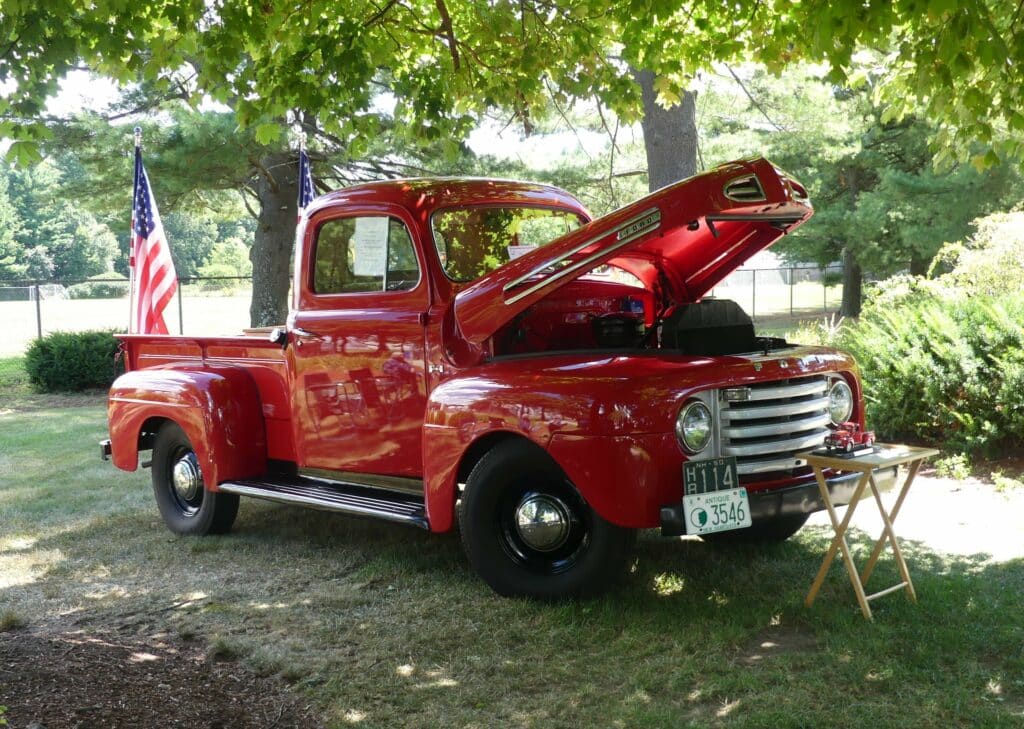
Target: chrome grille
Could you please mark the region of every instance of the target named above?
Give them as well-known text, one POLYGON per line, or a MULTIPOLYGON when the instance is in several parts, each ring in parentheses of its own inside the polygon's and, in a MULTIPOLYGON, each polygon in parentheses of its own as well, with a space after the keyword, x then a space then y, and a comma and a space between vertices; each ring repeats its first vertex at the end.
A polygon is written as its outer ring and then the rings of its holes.
POLYGON ((739 474, 753 474, 785 470, 805 465, 805 460, 794 457, 796 453, 821 446, 829 429, 830 418, 828 410, 828 380, 823 375, 757 384, 744 388, 744 400, 730 402, 725 399, 724 390, 720 391, 719 414, 721 454, 725 456, 736 456, 739 474))

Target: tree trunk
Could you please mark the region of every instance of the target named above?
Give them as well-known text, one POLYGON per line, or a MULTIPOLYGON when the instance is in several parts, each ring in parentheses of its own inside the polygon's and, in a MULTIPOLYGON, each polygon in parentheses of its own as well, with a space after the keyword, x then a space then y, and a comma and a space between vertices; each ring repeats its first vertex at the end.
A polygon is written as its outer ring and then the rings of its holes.
POLYGON ((841 308, 840 312, 841 316, 855 318, 859 316, 861 310, 863 277, 860 265, 856 262, 852 253, 848 247, 844 247, 842 253, 842 260, 843 268, 842 279, 843 287, 841 308))
POLYGON ((255 186, 259 201, 260 213, 250 256, 253 266, 253 285, 250 312, 251 326, 256 327, 284 324, 289 310, 288 294, 290 281, 290 262, 294 241, 297 210, 297 162, 289 151, 269 155, 260 161, 260 168, 255 186))
MULTIPOLYGON (((856 318, 860 314, 862 302, 862 290, 863 276, 861 267, 856 261, 848 242, 842 249, 841 255, 843 268, 843 289, 840 316, 856 318)), ((847 170, 847 183, 850 196, 850 209, 855 211, 859 194, 859 169, 854 166, 847 170)))
POLYGON ((697 174, 697 133, 695 117, 695 106, 696 92, 685 91, 680 104, 667 109, 657 104, 657 94, 654 88, 654 74, 648 71, 634 71, 634 76, 641 87, 644 116, 642 126, 648 168, 649 190, 652 191, 697 174))

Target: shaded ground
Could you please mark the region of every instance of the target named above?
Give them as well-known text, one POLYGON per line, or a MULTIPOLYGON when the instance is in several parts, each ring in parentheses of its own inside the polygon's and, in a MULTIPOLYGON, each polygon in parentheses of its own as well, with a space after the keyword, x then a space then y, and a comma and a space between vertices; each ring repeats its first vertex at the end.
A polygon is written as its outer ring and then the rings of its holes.
POLYGON ((0 633, 0 705, 7 705, 6 717, 11 727, 27 727, 34 723, 47 729, 70 727, 124 727, 129 716, 132 727, 193 727, 235 729, 309 729, 322 726, 307 702, 285 690, 276 680, 256 676, 225 656, 207 656, 199 642, 176 641, 160 634, 144 637, 120 635, 113 631, 18 629, 0 633))
MULTIPOLYGON (((548 604, 498 598, 470 571, 456 537, 246 499, 231 534, 200 539, 175 536, 164 527, 153 504, 147 472, 121 473, 97 458, 96 442, 107 434, 102 406, 20 411, 0 416, 0 699, 14 727, 26 727, 32 705, 45 729, 71 726, 295 726, 308 699, 330 727, 713 727, 763 729, 834 726, 927 729, 1024 726, 1024 539, 1020 531, 1024 488, 996 493, 989 484, 959 485, 922 477, 896 524, 920 600, 916 605, 897 593, 875 602, 873 623, 863 620, 841 564, 834 565, 812 610, 802 603, 831 536, 818 520, 782 546, 721 548, 700 541, 641 534, 632 573, 621 586, 597 600, 548 604)), ((863 504, 850 544, 862 564, 877 534, 863 504)), ((898 580, 892 560, 884 557, 877 570, 879 585, 898 580)))

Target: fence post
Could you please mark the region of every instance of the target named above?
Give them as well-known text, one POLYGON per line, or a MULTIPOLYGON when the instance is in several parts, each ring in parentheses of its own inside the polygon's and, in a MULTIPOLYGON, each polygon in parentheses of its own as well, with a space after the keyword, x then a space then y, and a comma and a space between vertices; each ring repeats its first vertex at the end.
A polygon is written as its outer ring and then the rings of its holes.
POLYGON ((183 335, 183 310, 182 301, 183 289, 183 285, 180 281, 177 290, 178 305, 179 321, 179 335, 183 335))
POLYGON ((40 340, 43 336, 41 317, 41 297, 40 286, 38 282, 34 282, 34 288, 36 304, 37 332, 38 337, 40 340))
POLYGON ((790 266, 789 275, 789 298, 790 318, 793 318, 794 314, 794 268, 790 266))
POLYGON ((752 321, 756 321, 756 277, 757 269, 751 270, 752 276, 752 287, 751 291, 752 295, 752 308, 751 315, 752 321))

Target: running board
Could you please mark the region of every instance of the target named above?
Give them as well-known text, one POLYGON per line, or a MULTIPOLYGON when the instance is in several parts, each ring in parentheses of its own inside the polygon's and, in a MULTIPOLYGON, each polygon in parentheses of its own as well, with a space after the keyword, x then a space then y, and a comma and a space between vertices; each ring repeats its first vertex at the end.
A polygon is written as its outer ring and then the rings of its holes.
POLYGON ((429 529, 423 499, 412 495, 358 485, 297 476, 278 476, 272 475, 252 479, 224 482, 219 485, 219 491, 352 515, 371 517, 429 529))

